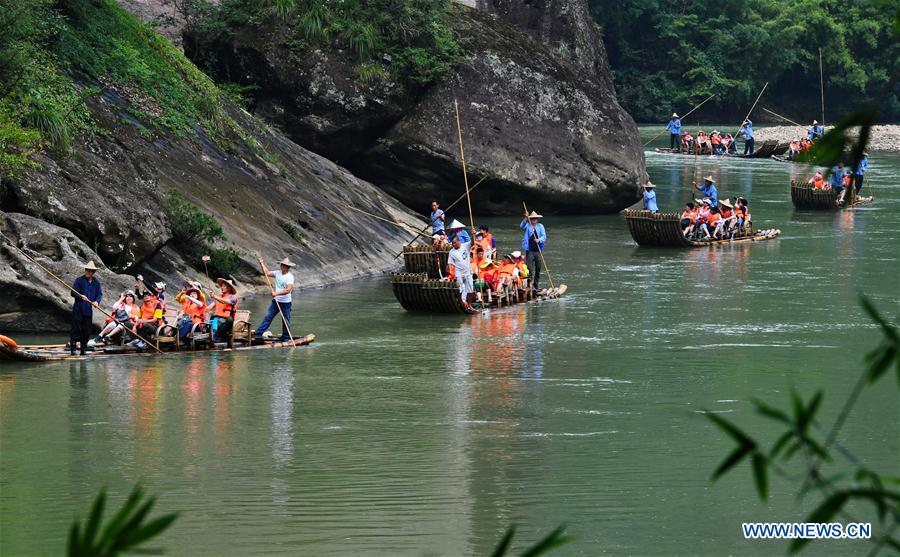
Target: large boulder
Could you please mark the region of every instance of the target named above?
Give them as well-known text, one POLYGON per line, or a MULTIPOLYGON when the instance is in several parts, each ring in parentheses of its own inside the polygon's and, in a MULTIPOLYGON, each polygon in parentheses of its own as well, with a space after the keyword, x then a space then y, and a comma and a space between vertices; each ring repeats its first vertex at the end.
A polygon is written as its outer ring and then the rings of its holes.
MULTIPOLYGON (((260 87, 254 95, 255 110, 297 142, 338 162, 410 205, 423 208, 434 198, 450 201, 463 191, 453 100, 458 98, 471 183, 483 177, 487 180, 474 193, 478 213, 517 213, 524 198, 545 212, 572 213, 614 212, 633 203, 645 171, 636 124, 617 103, 602 48, 588 32, 573 31, 571 50, 546 45, 499 17, 456 4, 449 19, 468 60, 457 65, 434 85, 418 89, 402 88, 387 78, 362 85, 356 71, 356 60, 347 52, 335 48, 297 49, 284 27, 270 22, 246 25, 228 34, 185 33, 185 53, 199 66, 219 80, 260 87)), ((572 20, 590 26, 586 10, 572 20)))

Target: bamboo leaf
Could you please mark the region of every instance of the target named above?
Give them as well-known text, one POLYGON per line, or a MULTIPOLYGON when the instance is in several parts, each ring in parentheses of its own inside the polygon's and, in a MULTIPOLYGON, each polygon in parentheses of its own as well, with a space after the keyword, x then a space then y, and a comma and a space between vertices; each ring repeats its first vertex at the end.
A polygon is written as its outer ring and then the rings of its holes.
POLYGON ((80 522, 76 519, 71 525, 69 534, 67 551, 68 557, 81 557, 85 554, 82 553, 80 545, 80 522))
POLYGON ((815 489, 826 486, 830 486, 842 479, 846 477, 851 473, 847 470, 844 470, 824 478, 820 478, 818 482, 811 482, 813 481, 806 482, 799 493, 800 497, 807 494, 815 489))
POLYGON ((794 433, 792 430, 786 432, 780 436, 771 449, 768 456, 770 460, 774 460, 794 435, 794 433))
POLYGON ((543 539, 530 548, 523 552, 521 557, 534 557, 546 553, 550 550, 571 542, 573 538, 568 536, 564 536, 565 526, 561 525, 543 539))
POLYGON ((149 513, 155 502, 155 498, 151 498, 141 506, 127 522, 122 526, 110 547, 111 552, 120 551, 124 549, 123 544, 128 537, 134 533, 144 519, 149 513))
POLYGON ((762 415, 770 418, 790 425, 792 423, 788 415, 782 411, 777 409, 758 399, 751 399, 756 408, 757 412, 762 415))
POLYGON ((768 486, 767 469, 768 463, 764 455, 760 453, 755 453, 752 460, 753 466, 753 472, 757 490, 761 500, 767 500, 768 492, 768 486))
POLYGON ((869 383, 874 383, 889 369, 891 364, 897 356, 897 347, 893 345, 885 343, 875 349, 867 355, 866 360, 869 364, 869 368, 867 371, 867 376, 869 383))
POLYGON ((511 525, 507 530, 505 534, 497 546, 492 554, 493 557, 503 557, 507 552, 510 546, 511 541, 515 533, 516 529, 514 525, 511 525))
MULTIPOLYGON (((805 522, 829 522, 831 518, 837 514, 847 501, 849 497, 849 493, 845 491, 841 491, 835 493, 828 498, 807 517, 805 522)), ((789 554, 795 554, 808 544, 811 539, 797 538, 789 545, 789 554)))
POLYGON ((793 415, 795 422, 799 422, 802 415, 804 406, 801 398, 798 392, 793 388, 791 388, 790 393, 793 415))
POLYGON ((820 405, 823 398, 823 392, 819 389, 810 401, 810 403, 803 408, 797 421, 797 426, 799 433, 803 436, 805 436, 810 424, 812 421, 820 405))
POLYGON ((706 411, 705 415, 722 430, 731 437, 736 440, 740 445, 752 448, 756 446, 756 442, 752 439, 736 426, 727 420, 715 414, 706 411))
POLYGON ((143 496, 143 491, 140 485, 136 485, 126 501, 121 508, 106 526, 100 539, 98 545, 105 548, 109 546, 117 536, 120 529, 134 509, 139 503, 143 496))
POLYGON ((870 299, 864 295, 860 295, 860 302, 864 310, 882 329, 887 337, 891 340, 896 343, 900 342, 900 332, 898 332, 897 328, 890 325, 881 315, 870 299))
POLYGON ((710 479, 714 482, 729 470, 736 465, 753 450, 753 447, 742 445, 734 450, 717 468, 712 475, 710 479))
POLYGON ((105 490, 101 490, 96 498, 87 523, 85 527, 82 543, 82 547, 88 555, 91 549, 95 544, 95 538, 100 526, 106 498, 105 490))
POLYGON ((123 539, 120 546, 121 550, 127 550, 144 542, 156 536, 168 528, 178 517, 177 512, 154 519, 143 526, 138 528, 132 533, 123 539))

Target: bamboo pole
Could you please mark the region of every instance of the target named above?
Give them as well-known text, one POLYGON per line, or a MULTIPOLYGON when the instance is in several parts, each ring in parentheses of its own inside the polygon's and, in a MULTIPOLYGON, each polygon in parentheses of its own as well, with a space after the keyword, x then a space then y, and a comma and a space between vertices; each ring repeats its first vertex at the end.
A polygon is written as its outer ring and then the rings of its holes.
MULTIPOLYGON (((458 102, 454 98, 454 106, 456 121, 463 174, 466 196, 468 207, 472 237, 472 242, 474 243, 475 230, 473 212, 470 193, 467 176, 467 169, 461 132, 461 125, 458 107, 458 102)), ((483 286, 480 288, 481 298, 482 313, 485 312, 487 302, 484 297, 484 291, 483 286)), ((477 270, 477 262, 476 267, 477 270)))
MULTIPOLYGON (((71 286, 40 263, 35 260, 16 245, 4 235, 3 236, 10 245, 31 262, 44 271, 65 287, 79 296, 82 300, 87 301, 95 308, 118 324, 127 330, 128 326, 118 320, 111 314, 106 311, 97 304, 89 300, 71 286)), ((139 339, 159 353, 163 353, 156 345, 137 333, 136 326, 130 330, 139 339)))
POLYGON ((825 123, 825 109, 824 86, 823 61, 823 51, 820 46, 819 51, 820 82, 821 98, 821 117, 822 119, 821 124, 824 129, 825 123))
POLYGON ((385 218, 351 206, 347 205, 346 207, 350 209, 366 215, 373 218, 392 224, 400 228, 404 228, 408 231, 413 233, 416 237, 420 236, 427 237, 424 233, 413 230, 410 226, 402 223, 385 218))
POLYGON ((268 271, 261 256, 260 255, 259 260, 263 275, 273 297, 273 302, 276 306, 287 331, 292 345, 293 345, 295 341, 288 322, 282 310, 280 303, 275 298, 275 290, 269 278, 268 271))
MULTIPOLYGON (((690 111, 680 118, 683 121, 692 113, 699 108, 714 96, 714 94, 708 97, 703 101, 690 110, 690 111)), ((656 139, 667 130, 664 130, 646 142, 643 146, 646 147, 650 143, 656 139)))
POLYGON ((755 108, 761 97, 768 85, 767 81, 762 89, 745 117, 742 121, 739 130, 732 136, 736 139, 740 131, 744 124, 749 118, 755 108))
MULTIPOLYGON (((533 235, 535 239, 536 244, 538 248, 539 254, 544 270, 546 270, 551 289, 552 290, 555 288, 553 284, 551 273, 545 261, 536 232, 536 228, 532 228, 533 235)), ((523 200, 523 206, 525 213, 526 222, 528 222, 528 210, 526 205, 523 200)))
MULTIPOLYGON (((463 193, 452 203, 445 209, 444 208, 445 213, 451 209, 466 197, 466 193, 463 193)), ((479 185, 487 179, 487 176, 480 179, 476 184, 472 186, 469 190, 470 191, 474 190, 479 185)), ((433 226, 433 221, 431 221, 420 231, 420 235, 427 236, 423 233, 430 227, 433 226)), ((404 247, 408 247, 415 239, 414 237, 412 241, 411 239, 404 247)), ((402 255, 403 251, 402 250, 394 256, 396 258, 402 255)))
POLYGON ((798 126, 802 127, 803 125, 793 121, 788 118, 768 109, 764 107, 761 109, 796 126, 798 126))

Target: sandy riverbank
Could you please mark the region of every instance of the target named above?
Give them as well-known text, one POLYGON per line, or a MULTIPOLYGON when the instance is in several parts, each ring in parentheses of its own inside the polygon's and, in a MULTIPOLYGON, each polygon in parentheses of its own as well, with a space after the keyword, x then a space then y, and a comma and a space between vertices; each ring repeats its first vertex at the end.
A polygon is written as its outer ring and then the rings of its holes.
MULTIPOLYGON (((900 125, 876 125, 870 137, 869 150, 874 151, 900 152, 900 125)), ((807 135, 808 126, 773 126, 771 127, 761 127, 755 130, 755 136, 757 143, 767 140, 776 140, 780 142, 787 142, 807 135)))

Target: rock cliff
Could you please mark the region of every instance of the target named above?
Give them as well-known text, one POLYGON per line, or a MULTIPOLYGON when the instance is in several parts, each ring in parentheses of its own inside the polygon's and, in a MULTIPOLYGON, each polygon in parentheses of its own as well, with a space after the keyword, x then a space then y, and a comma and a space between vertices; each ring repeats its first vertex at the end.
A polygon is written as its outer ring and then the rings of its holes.
MULTIPOLYGON (((616 101, 603 48, 582 1, 562 1, 537 4, 531 11, 555 23, 531 36, 498 16, 454 4, 449 20, 466 57, 436 83, 420 89, 403 88, 388 78, 361 83, 356 73, 357 60, 340 48, 297 47, 288 30, 271 22, 244 25, 227 34, 185 33, 185 53, 215 79, 259 87, 253 95, 255 111, 299 143, 345 166, 411 206, 424 207, 434 198, 448 201, 463 191, 452 101, 458 98, 471 179, 487 178, 474 194, 478 213, 517 213, 523 199, 545 212, 572 213, 614 212, 633 203, 645 174, 642 151, 634 122, 616 101), (546 14, 562 5, 573 6, 566 17, 551 19, 546 14)), ((516 10, 494 6, 493 11, 508 15, 516 10)), ((529 30, 529 24, 510 18, 529 30)))

